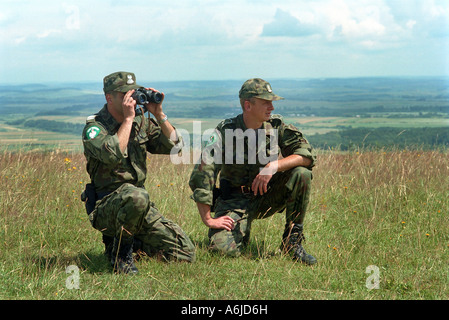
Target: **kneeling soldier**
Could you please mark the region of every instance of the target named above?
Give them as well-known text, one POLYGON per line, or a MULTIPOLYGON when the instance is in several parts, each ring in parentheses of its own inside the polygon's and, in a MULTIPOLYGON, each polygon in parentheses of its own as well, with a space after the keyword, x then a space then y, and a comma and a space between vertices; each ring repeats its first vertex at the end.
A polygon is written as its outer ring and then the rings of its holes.
MULTIPOLYGON (((139 249, 150 256, 159 255, 168 260, 172 259, 190 262, 194 260, 194 246, 190 239, 180 227, 160 214, 144 187, 147 171, 146 159, 148 152, 159 154, 169 154, 173 148, 182 149, 182 139, 162 111, 163 93, 158 93, 162 96, 162 101, 148 101, 143 105, 156 119, 145 118, 144 113, 136 114, 136 100, 132 97, 135 90, 143 87, 136 84, 134 74, 127 72, 117 72, 104 77, 104 91, 107 103, 97 114, 88 118, 82 135, 85 155, 87 160, 87 170, 92 181, 87 186, 83 196, 92 226, 102 232, 106 250, 114 269, 120 272, 133 274, 138 272, 133 260, 133 250, 139 249)), ((157 91, 147 88, 151 92, 157 91)))
POLYGON ((239 255, 249 240, 251 224, 254 219, 266 218, 277 212, 286 211, 286 222, 281 245, 282 251, 291 253, 294 259, 309 265, 315 264, 317 260, 305 251, 302 245, 304 239, 303 225, 309 200, 312 176, 312 168, 315 164, 316 158, 314 151, 302 134, 294 126, 285 124, 280 116, 270 114, 274 109, 272 101, 283 99, 273 93, 269 83, 257 78, 246 81, 241 88, 239 95, 243 113, 234 118, 222 121, 216 128, 203 152, 201 163, 196 164, 191 175, 189 185, 193 192, 192 197, 197 204, 202 221, 209 229, 209 238, 212 249, 224 252, 229 255, 239 255), (277 147, 281 151, 282 159, 278 158, 277 147), (213 219, 211 215, 212 210, 216 211, 213 219), (218 195, 215 203, 214 194, 218 195), (219 193, 216 192, 219 183, 219 193))

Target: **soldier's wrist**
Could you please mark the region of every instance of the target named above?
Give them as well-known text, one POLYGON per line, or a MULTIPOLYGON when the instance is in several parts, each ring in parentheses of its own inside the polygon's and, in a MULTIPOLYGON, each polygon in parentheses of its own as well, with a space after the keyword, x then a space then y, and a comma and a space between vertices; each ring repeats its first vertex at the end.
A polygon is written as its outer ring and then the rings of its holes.
POLYGON ((163 112, 161 115, 155 116, 158 123, 161 124, 162 124, 168 120, 167 114, 166 116, 163 112))

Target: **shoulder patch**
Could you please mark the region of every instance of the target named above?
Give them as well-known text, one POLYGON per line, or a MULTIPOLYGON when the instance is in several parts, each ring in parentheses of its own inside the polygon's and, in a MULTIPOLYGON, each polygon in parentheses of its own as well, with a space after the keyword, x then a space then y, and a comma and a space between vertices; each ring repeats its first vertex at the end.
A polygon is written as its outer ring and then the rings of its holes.
POLYGON ((219 140, 219 136, 218 136, 217 132, 213 132, 209 139, 206 143, 206 147, 212 146, 213 145, 219 140))
POLYGON ((98 136, 101 130, 98 126, 90 126, 86 131, 86 139, 89 140, 93 139, 98 136))

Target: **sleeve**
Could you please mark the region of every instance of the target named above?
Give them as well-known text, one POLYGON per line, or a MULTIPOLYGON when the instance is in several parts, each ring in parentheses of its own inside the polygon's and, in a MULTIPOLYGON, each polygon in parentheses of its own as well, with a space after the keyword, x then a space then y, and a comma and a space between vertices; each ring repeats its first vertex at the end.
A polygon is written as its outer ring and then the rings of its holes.
POLYGON ((178 130, 175 127, 175 132, 178 139, 178 143, 175 143, 170 139, 163 134, 161 129, 159 125, 151 118, 148 123, 147 133, 148 137, 147 148, 148 152, 155 154, 168 154, 173 153, 172 150, 182 151, 181 150, 184 145, 184 142, 182 137, 178 130))
POLYGON ((120 150, 119 141, 117 134, 112 135, 108 134, 107 130, 103 126, 97 122, 95 122, 86 125, 83 131, 83 135, 82 137, 84 149, 87 155, 104 163, 113 165, 119 163, 124 160, 127 156, 126 152, 124 153, 120 150))
POLYGON ((214 153, 222 155, 219 148, 214 148, 220 145, 222 141, 218 137, 220 133, 216 130, 212 135, 202 151, 201 162, 195 165, 190 177, 189 184, 190 187, 193 192, 191 198, 196 202, 213 205, 213 191, 216 184, 217 178, 221 169, 221 165, 214 162, 214 153))
POLYGON ((203 161, 201 164, 196 164, 193 170, 189 181, 189 185, 193 193, 191 198, 196 202, 212 205, 213 203, 213 190, 215 186, 216 176, 214 168, 216 166, 213 164, 206 165, 203 161))
POLYGON ((316 161, 316 155, 315 151, 307 140, 299 130, 294 126, 290 124, 288 125, 283 124, 283 127, 281 131, 281 135, 279 143, 281 150, 282 156, 285 157, 295 154, 308 158, 312 160, 311 168, 315 165, 316 161))

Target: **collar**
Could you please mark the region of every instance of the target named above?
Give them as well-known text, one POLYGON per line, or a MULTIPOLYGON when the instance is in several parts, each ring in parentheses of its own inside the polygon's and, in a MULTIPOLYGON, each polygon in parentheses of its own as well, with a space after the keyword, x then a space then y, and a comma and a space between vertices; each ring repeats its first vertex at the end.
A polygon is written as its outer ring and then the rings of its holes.
POLYGON ((107 108, 107 104, 105 104, 103 108, 100 110, 98 114, 102 120, 102 122, 105 126, 108 131, 112 132, 116 132, 120 126, 120 125, 113 117, 109 112, 107 108))
MULTIPOLYGON (((243 116, 243 112, 236 117, 236 121, 237 127, 242 129, 243 131, 247 130, 247 128, 244 122, 243 116)), ((259 129, 265 129, 267 132, 267 136, 269 131, 269 130, 274 128, 273 127, 272 124, 268 121, 264 121, 259 129)), ((256 130, 258 130, 257 128, 256 130)))

